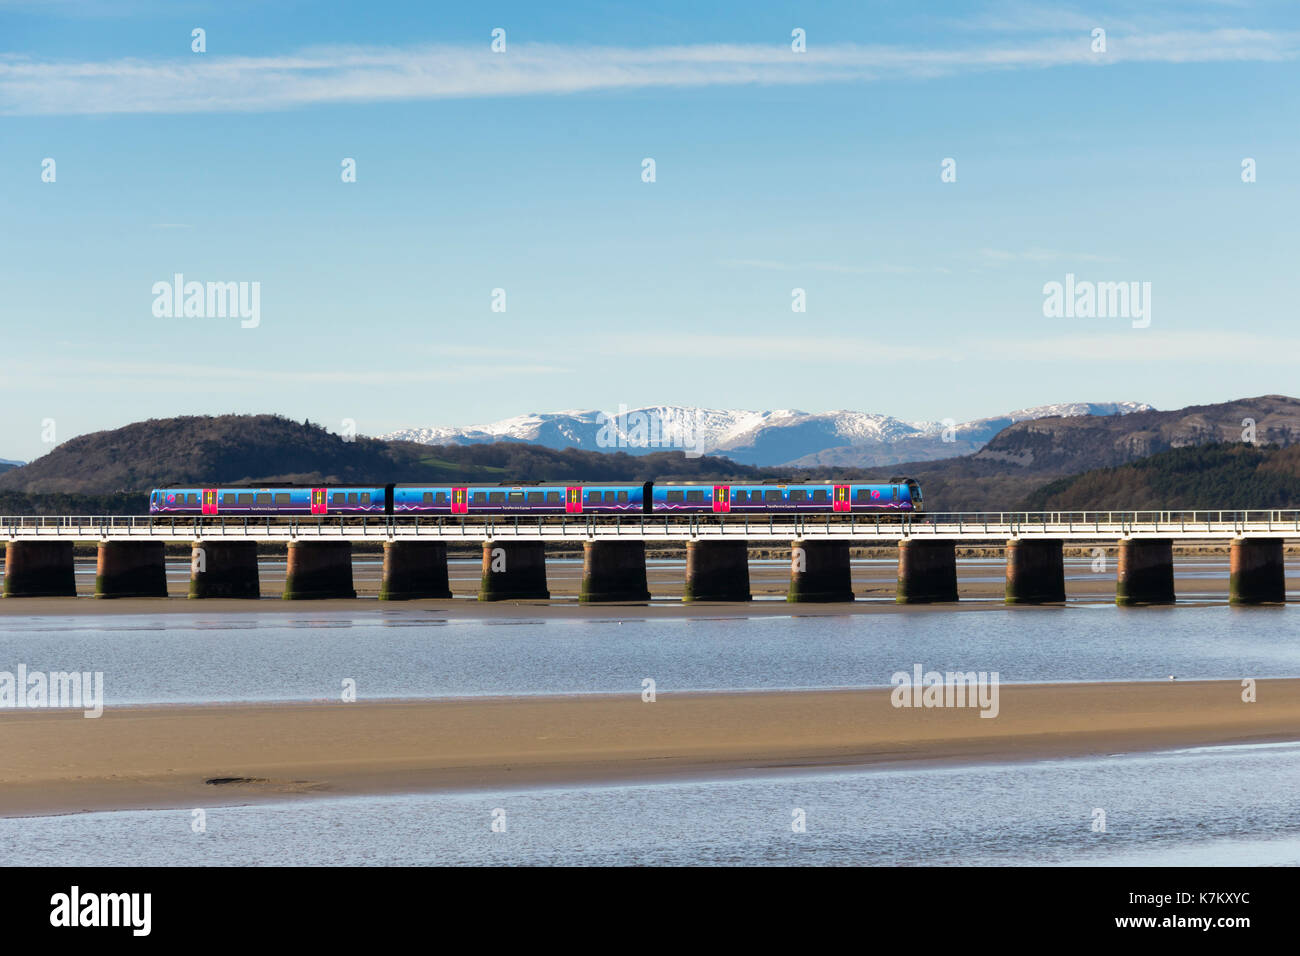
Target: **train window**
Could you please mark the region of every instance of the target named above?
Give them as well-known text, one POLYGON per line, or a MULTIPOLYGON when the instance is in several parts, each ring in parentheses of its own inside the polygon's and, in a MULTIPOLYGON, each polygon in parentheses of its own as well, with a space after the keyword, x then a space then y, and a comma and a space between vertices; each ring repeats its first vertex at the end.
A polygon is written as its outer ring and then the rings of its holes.
POLYGON ((611 490, 603 493, 604 497, 604 502, 607 504, 611 504, 615 503, 617 497, 616 492, 611 490))
POLYGON ((235 504, 236 498, 235 494, 231 493, 225 493, 221 495, 221 500, 223 505, 231 505, 235 504))
POLYGON ((740 490, 732 489, 732 499, 733 503, 743 503, 748 501, 748 492, 744 490, 740 490))
POLYGON ((617 492, 617 499, 619 503, 627 503, 629 499, 629 495, 626 490, 617 492))
POLYGON ((686 502, 703 502, 704 498, 703 490, 697 490, 688 490, 686 494, 686 502))
POLYGON ((545 493, 546 501, 549 504, 560 504, 562 500, 560 492, 556 491, 549 491, 545 493))
POLYGON ((684 499, 684 493, 679 490, 671 490, 666 492, 666 500, 669 502, 682 502, 684 499))
POLYGON ((525 501, 525 492, 508 492, 508 499, 510 503, 521 503, 525 501))
POLYGON ((814 502, 825 503, 829 501, 828 491, 825 489, 817 489, 812 492, 812 501, 814 502))
POLYGON ((778 490, 772 489, 764 492, 764 500, 768 503, 779 503, 782 499, 782 493, 778 490))
POLYGON ((447 500, 447 493, 442 491, 434 493, 434 502, 438 504, 445 504, 447 500))
POLYGON ((238 493, 237 498, 238 504, 243 505, 249 505, 253 504, 254 496, 252 493, 238 493))
POLYGON ((284 492, 274 494, 274 501, 277 506, 285 506, 289 505, 291 501, 291 497, 290 493, 284 492))
POLYGON ((268 492, 258 493, 257 492, 255 500, 257 505, 262 506, 272 504, 272 494, 268 492))
POLYGON ((893 500, 898 502, 899 498, 899 487, 894 485, 893 492, 893 500))
POLYGON ((539 492, 527 492, 527 503, 531 505, 540 505, 544 503, 545 495, 543 492, 537 491, 539 492))
POLYGON ((504 504, 505 500, 505 492, 496 491, 488 493, 488 502, 491 504, 504 504))
POLYGON ((199 502, 199 496, 195 493, 189 493, 187 496, 187 503, 191 505, 197 505, 199 502))
POLYGON ((367 492, 361 492, 360 495, 360 505, 369 505, 371 502, 371 493, 367 492))
POLYGON ((860 503, 866 503, 869 499, 869 493, 867 489, 863 488, 858 488, 854 494, 854 501, 860 503))
POLYGON ((422 502, 425 504, 432 504, 434 501, 434 493, 430 491, 428 492, 424 492, 422 496, 422 502))
POLYGON ((336 506, 343 506, 346 502, 346 494, 341 492, 336 492, 331 495, 331 503, 336 506))
POLYGON ((807 491, 803 489, 791 489, 789 493, 789 500, 792 502, 801 502, 806 500, 808 496, 807 491))
POLYGON ((487 493, 483 492, 475 492, 471 495, 471 499, 474 504, 483 504, 487 502, 487 493))
POLYGON ((356 505, 358 502, 358 497, 357 493, 353 492, 347 494, 347 503, 350 505, 356 505))
POLYGON ((601 493, 598 491, 588 491, 586 500, 588 504, 599 504, 601 501, 601 493))

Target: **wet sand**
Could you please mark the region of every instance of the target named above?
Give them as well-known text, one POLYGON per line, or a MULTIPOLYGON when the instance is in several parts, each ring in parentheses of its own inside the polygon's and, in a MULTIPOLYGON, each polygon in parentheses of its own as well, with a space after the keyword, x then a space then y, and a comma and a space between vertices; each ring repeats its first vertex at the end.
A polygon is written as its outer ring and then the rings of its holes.
POLYGON ((865 767, 910 761, 964 763, 1110 754, 1208 745, 1300 739, 1300 679, 1259 681, 1257 703, 1243 703, 1237 681, 1002 685, 997 718, 982 718, 977 708, 894 708, 888 690, 662 694, 649 704, 636 692, 618 695, 111 708, 96 720, 78 712, 0 710, 0 815, 15 816, 111 809, 231 805, 315 794, 343 795, 579 784, 584 782, 712 777, 800 769, 865 767))
MULTIPOLYGON (((855 602, 836 604, 787 604, 784 599, 789 582, 789 563, 781 560, 750 560, 752 602, 683 605, 684 560, 649 560, 647 567, 648 588, 656 599, 649 604, 579 606, 577 602, 582 572, 581 560, 548 559, 547 572, 552 601, 483 603, 474 600, 481 575, 478 561, 452 559, 448 564, 453 600, 377 602, 382 566, 379 556, 358 555, 353 559, 357 600, 282 601, 285 567, 283 560, 263 559, 260 571, 262 601, 216 599, 188 600, 189 560, 175 559, 168 562, 169 599, 93 599, 94 562, 78 560, 79 598, 0 600, 0 619, 6 616, 82 615, 91 614, 218 613, 337 611, 403 613, 403 609, 469 618, 529 616, 543 611, 548 616, 606 617, 617 607, 619 614, 652 617, 807 615, 914 612, 927 606, 896 606, 897 563, 889 559, 855 559, 852 567, 855 602)), ((933 611, 976 611, 1003 607, 1005 582, 1003 561, 998 558, 967 558, 958 560, 959 595, 964 603, 928 606, 933 611)), ((1228 565, 1226 556, 1188 556, 1174 559, 1179 604, 1224 603, 1228 595, 1228 565)), ((1115 564, 1112 556, 1102 571, 1093 572, 1090 560, 1066 560, 1066 592, 1071 601, 1110 602, 1115 598, 1115 564)), ((1287 589, 1300 591, 1300 566, 1293 564, 1287 589)))

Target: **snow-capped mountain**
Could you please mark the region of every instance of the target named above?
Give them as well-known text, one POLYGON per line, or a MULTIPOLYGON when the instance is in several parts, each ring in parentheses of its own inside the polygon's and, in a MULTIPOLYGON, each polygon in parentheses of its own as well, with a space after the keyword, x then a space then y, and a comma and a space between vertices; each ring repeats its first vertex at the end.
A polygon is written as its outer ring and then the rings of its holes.
POLYGON ((1113 415, 1152 409, 1150 405, 1132 402, 1056 404, 1017 410, 1006 415, 959 423, 954 420, 909 423, 893 417, 848 410, 812 413, 795 410, 730 410, 675 406, 649 406, 635 409, 577 410, 523 415, 488 424, 463 427, 406 428, 381 437, 430 444, 466 444, 516 441, 552 447, 605 451, 620 450, 635 454, 666 450, 685 450, 691 454, 719 454, 743 463, 768 466, 834 465, 867 467, 898 462, 946 458, 975 452, 1006 426, 1022 420, 1056 416, 1113 415))

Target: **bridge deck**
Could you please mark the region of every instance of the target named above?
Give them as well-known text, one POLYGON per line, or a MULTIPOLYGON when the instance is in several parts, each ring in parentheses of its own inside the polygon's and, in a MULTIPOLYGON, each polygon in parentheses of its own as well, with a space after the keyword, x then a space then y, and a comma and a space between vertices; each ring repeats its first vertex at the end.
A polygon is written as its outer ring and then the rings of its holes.
POLYGON ((0 516, 0 537, 9 540, 141 540, 190 541, 217 538, 273 542, 324 540, 378 541, 428 539, 449 542, 477 542, 496 539, 571 542, 620 538, 645 541, 736 540, 758 541, 841 540, 864 544, 914 538, 975 542, 1027 538, 1086 540, 1147 537, 1195 540, 1228 540, 1240 537, 1300 538, 1300 510, 1246 511, 977 512, 899 516, 846 515, 761 517, 728 515, 675 516, 427 517, 360 518, 331 516, 275 517, 209 517, 190 519, 108 516, 0 516))

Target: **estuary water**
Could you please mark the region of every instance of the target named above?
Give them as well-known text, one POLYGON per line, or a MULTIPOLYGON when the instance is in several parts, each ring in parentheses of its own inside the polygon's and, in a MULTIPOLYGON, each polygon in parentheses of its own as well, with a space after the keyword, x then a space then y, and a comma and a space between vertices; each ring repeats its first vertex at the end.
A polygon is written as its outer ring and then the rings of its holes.
POLYGON ((1076 604, 1061 608, 1001 608, 969 612, 926 610, 820 616, 734 616, 646 619, 632 607, 593 619, 539 616, 526 619, 457 618, 453 602, 448 612, 432 613, 411 609, 320 612, 302 611, 0 618, 0 670, 104 672, 105 705, 337 699, 343 679, 354 679, 360 699, 629 692, 652 676, 660 692, 886 686, 894 672, 920 664, 928 670, 997 671, 1004 682, 1270 678, 1300 676, 1300 609, 1211 606, 1123 609, 1110 604, 1076 604))
MULTIPOLYGON (((104 812, 0 820, 0 865, 339 864, 589 865, 594 864, 957 864, 1235 865, 1300 864, 1300 744, 1286 743, 990 765, 898 766, 853 770, 736 775, 707 779, 367 797, 303 797, 270 804, 207 808, 200 829, 191 809, 104 812), (505 812, 506 832, 491 829, 495 810, 505 812)), ((611 608, 596 619, 545 615, 518 619, 457 616, 456 601, 439 611, 371 606, 365 610, 0 617, 0 671, 103 671, 106 705, 338 699, 342 680, 354 679, 360 699, 640 692, 642 678, 654 677, 659 692, 884 686, 895 670, 997 670, 1003 682, 1300 677, 1300 610, 1198 606, 1132 610, 1105 603, 960 612, 932 609, 822 615, 751 615, 729 609, 716 616, 647 619, 637 608, 611 608)))
POLYGON ((0 865, 846 865, 1296 865, 1300 861, 1300 744, 1288 743, 1027 763, 792 774, 726 780, 374 797, 307 799, 271 805, 209 808, 200 820, 190 809, 109 812, 0 820, 0 865), (504 832, 493 831, 493 818, 504 821, 504 832), (802 811, 803 833, 794 829, 802 811))

